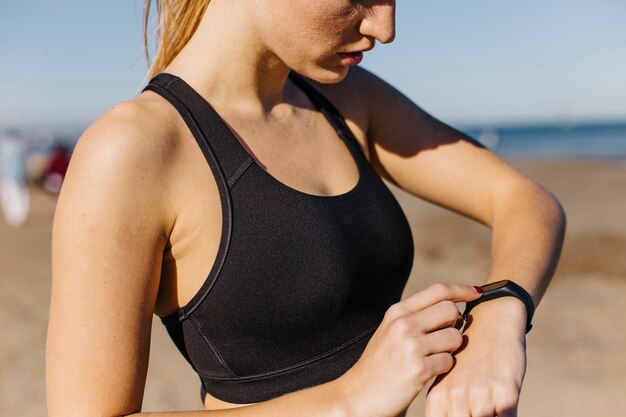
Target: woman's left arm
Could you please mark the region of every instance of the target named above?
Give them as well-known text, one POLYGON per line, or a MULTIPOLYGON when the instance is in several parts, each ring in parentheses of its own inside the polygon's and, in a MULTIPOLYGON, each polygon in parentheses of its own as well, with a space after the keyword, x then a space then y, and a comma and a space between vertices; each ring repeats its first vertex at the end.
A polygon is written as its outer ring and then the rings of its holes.
MULTIPOLYGON (((352 77, 355 83, 366 87, 369 121, 366 131, 371 163, 381 175, 396 185, 414 195, 479 221, 492 229, 492 267, 484 283, 506 279, 513 280, 528 292, 537 306, 546 290, 559 258, 565 230, 565 215, 560 203, 551 193, 467 136, 432 117, 392 87, 363 69, 358 69, 352 77)), ((480 304, 473 309, 464 331, 465 344, 455 354, 456 364, 450 372, 437 378, 427 396, 426 417, 445 416, 515 416, 526 365, 525 346, 526 309, 521 301, 512 297, 505 297, 480 304)))

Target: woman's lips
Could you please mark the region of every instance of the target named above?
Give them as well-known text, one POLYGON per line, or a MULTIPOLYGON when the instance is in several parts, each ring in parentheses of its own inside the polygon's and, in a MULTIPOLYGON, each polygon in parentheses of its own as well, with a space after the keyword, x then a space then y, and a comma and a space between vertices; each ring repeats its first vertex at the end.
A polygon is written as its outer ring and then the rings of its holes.
POLYGON ((358 65, 362 60, 363 58, 363 52, 354 52, 352 53, 338 53, 339 57, 340 55, 342 65, 344 65, 350 67, 358 65))

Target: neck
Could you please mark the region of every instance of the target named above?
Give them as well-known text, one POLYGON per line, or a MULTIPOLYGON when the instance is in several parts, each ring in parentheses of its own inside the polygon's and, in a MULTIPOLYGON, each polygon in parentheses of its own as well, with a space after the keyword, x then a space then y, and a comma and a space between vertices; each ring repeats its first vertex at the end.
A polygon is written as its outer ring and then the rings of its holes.
POLYGON ((289 68, 260 41, 260 37, 256 34, 247 10, 240 6, 241 2, 212 0, 198 28, 190 40, 165 71, 181 77, 213 105, 222 106, 256 112, 268 113, 276 106, 285 102, 285 89, 289 68))

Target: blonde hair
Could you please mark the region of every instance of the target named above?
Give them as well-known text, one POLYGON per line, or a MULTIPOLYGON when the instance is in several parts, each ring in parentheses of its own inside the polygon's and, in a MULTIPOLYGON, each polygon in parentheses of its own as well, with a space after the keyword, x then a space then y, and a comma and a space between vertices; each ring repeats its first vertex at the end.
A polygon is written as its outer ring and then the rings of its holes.
POLYGON ((149 27, 149 17, 153 0, 145 0, 144 13, 144 26, 143 31, 145 52, 147 63, 149 69, 146 78, 151 78, 163 71, 188 42, 196 30, 208 5, 211 0, 155 0, 157 12, 155 34, 156 49, 154 61, 150 63, 148 31, 149 27))

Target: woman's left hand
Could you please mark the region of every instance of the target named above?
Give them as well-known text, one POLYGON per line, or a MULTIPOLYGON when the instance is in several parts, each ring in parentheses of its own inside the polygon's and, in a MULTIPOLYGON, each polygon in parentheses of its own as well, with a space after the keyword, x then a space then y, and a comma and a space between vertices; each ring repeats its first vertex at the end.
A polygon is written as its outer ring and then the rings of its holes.
MULTIPOLYGON (((450 371, 437 377, 427 393, 425 417, 516 417, 520 391, 526 368, 526 346, 525 333, 522 326, 512 325, 516 320, 512 323, 500 315, 491 314, 473 318, 473 323, 465 328, 463 344, 455 354, 455 364, 450 371)), ((485 309, 480 313, 488 313, 485 309)))

